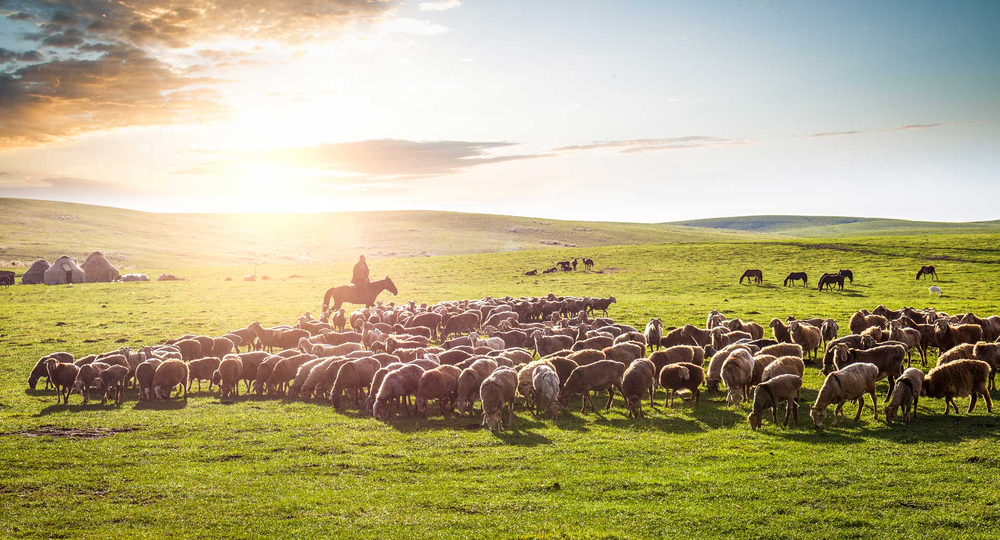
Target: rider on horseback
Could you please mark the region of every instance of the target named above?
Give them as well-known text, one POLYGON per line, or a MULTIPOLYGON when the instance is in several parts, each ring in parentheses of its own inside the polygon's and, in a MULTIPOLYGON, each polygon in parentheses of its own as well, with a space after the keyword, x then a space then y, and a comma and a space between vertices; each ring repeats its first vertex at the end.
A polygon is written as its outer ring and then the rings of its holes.
POLYGON ((359 261, 353 268, 353 276, 351 281, 363 294, 366 290, 369 283, 369 269, 366 263, 365 256, 361 254, 359 261))

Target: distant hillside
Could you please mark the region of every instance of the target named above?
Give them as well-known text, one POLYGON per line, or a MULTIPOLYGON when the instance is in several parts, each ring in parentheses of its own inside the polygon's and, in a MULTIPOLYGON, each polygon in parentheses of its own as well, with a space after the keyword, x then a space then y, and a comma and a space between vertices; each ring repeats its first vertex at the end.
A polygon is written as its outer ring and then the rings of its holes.
POLYGON ((65 253, 81 260, 93 250, 103 250, 111 261, 120 267, 164 268, 181 266, 252 265, 255 259, 269 263, 322 263, 352 260, 362 253, 372 257, 407 257, 542 249, 552 247, 581 247, 580 256, 586 256, 584 248, 597 246, 712 241, 751 237, 745 233, 662 224, 576 222, 492 215, 418 211, 270 215, 266 214, 160 214, 81 204, 0 198, 0 261, 18 260, 28 263, 37 258, 53 259, 65 253))
POLYGON ((744 216, 693 220, 669 223, 669 225, 700 228, 704 229, 748 232, 795 237, 852 237, 898 235, 992 233, 1000 232, 1000 222, 993 221, 987 222, 952 223, 913 221, 892 219, 831 216, 744 216))

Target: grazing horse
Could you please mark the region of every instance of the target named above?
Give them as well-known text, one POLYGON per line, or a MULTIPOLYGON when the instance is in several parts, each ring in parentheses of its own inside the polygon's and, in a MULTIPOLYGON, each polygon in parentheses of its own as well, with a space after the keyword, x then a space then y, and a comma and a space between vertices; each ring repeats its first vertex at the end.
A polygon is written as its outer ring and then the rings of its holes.
POLYGON ((592 271, 594 266, 594 262, 592 259, 588 258, 583 258, 582 261, 584 263, 585 271, 592 271))
POLYGON ((747 279, 749 283, 754 283, 759 284, 763 282, 763 278, 762 271, 758 269, 747 269, 743 274, 740 279, 739 283, 742 285, 743 279, 747 279))
POLYGON ((837 273, 841 276, 850 280, 850 282, 853 286, 853 273, 851 270, 847 269, 842 269, 837 273))
POLYGON ((794 281, 801 280, 803 283, 803 287, 806 287, 808 278, 806 272, 792 272, 785 278, 784 283, 785 286, 788 286, 790 282, 794 285, 794 281))
POLYGON ((928 275, 933 276, 934 280, 938 279, 934 266, 922 266, 916 275, 916 279, 919 280, 923 276, 928 275))
POLYGON ((844 277, 838 273, 836 274, 828 274, 826 273, 819 279, 818 290, 822 291, 825 285, 828 288, 832 289, 833 285, 837 285, 842 292, 844 285, 844 277))
POLYGON ((398 295, 398 290, 390 278, 387 275, 384 279, 370 282, 364 291, 354 285, 345 285, 331 288, 327 290, 325 294, 321 313, 326 314, 330 305, 331 297, 334 302, 332 310, 335 311, 340 309, 343 303, 362 304, 368 307, 374 306, 375 300, 380 293, 387 290, 394 295, 398 295))

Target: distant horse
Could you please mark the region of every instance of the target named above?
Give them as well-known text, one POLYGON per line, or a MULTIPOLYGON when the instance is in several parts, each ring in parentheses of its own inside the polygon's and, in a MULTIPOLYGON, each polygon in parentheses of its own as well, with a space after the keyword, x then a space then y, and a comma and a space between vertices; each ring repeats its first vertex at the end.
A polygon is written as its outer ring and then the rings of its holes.
POLYGON ((560 268, 563 271, 570 271, 571 269, 571 263, 568 261, 560 261, 556 263, 560 268))
POLYGON ((553 273, 559 270, 558 269, 557 267, 552 267, 550 268, 545 270, 544 269, 542 273, 545 274, 553 273))
POLYGON ((853 273, 851 270, 847 269, 842 269, 838 271, 839 275, 850 280, 850 282, 853 286, 853 273))
POLYGON ((923 276, 929 275, 934 277, 934 281, 938 279, 934 266, 922 266, 916 275, 916 279, 919 280, 923 276))
POLYGON ((394 295, 398 295, 398 290, 390 278, 387 275, 384 279, 376 281, 370 282, 363 293, 356 285, 345 285, 331 288, 327 290, 325 294, 321 313, 326 314, 330 305, 331 297, 334 302, 332 310, 335 311, 340 309, 343 303, 348 303, 362 305, 369 307, 374 306, 377 296, 383 291, 389 291, 394 295))
POLYGON ((538 274, 537 268, 532 270, 524 273, 525 276, 537 276, 538 274))
POLYGON ((742 285, 743 279, 747 279, 749 283, 754 283, 759 284, 763 282, 763 278, 762 271, 758 269, 747 269, 743 274, 740 279, 739 283, 742 285))
POLYGON ((836 284, 842 292, 844 286, 844 277, 838 273, 836 274, 825 274, 820 279, 818 285, 818 290, 822 291, 825 286, 831 289, 836 284))
POLYGON ((935 285, 936 286, 931 286, 930 285, 929 290, 931 294, 935 294, 935 293, 939 295, 939 297, 943 296, 943 292, 942 291, 939 287, 935 285))
POLYGON ((585 271, 592 271, 594 266, 594 262, 592 259, 588 258, 583 258, 582 261, 583 262, 585 267, 585 271))
POLYGON ((785 286, 788 286, 790 282, 794 285, 795 281, 799 280, 803 281, 803 287, 806 287, 808 279, 806 272, 792 272, 785 278, 784 283, 785 286))

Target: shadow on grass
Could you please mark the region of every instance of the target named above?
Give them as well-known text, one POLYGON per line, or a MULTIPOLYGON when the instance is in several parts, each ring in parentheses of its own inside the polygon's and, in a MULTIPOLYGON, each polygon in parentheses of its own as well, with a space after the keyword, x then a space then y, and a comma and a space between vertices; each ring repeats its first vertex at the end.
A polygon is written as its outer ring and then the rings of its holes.
POLYGON ((171 398, 164 400, 153 400, 136 402, 132 410, 179 410, 187 407, 187 399, 183 398, 171 398))

